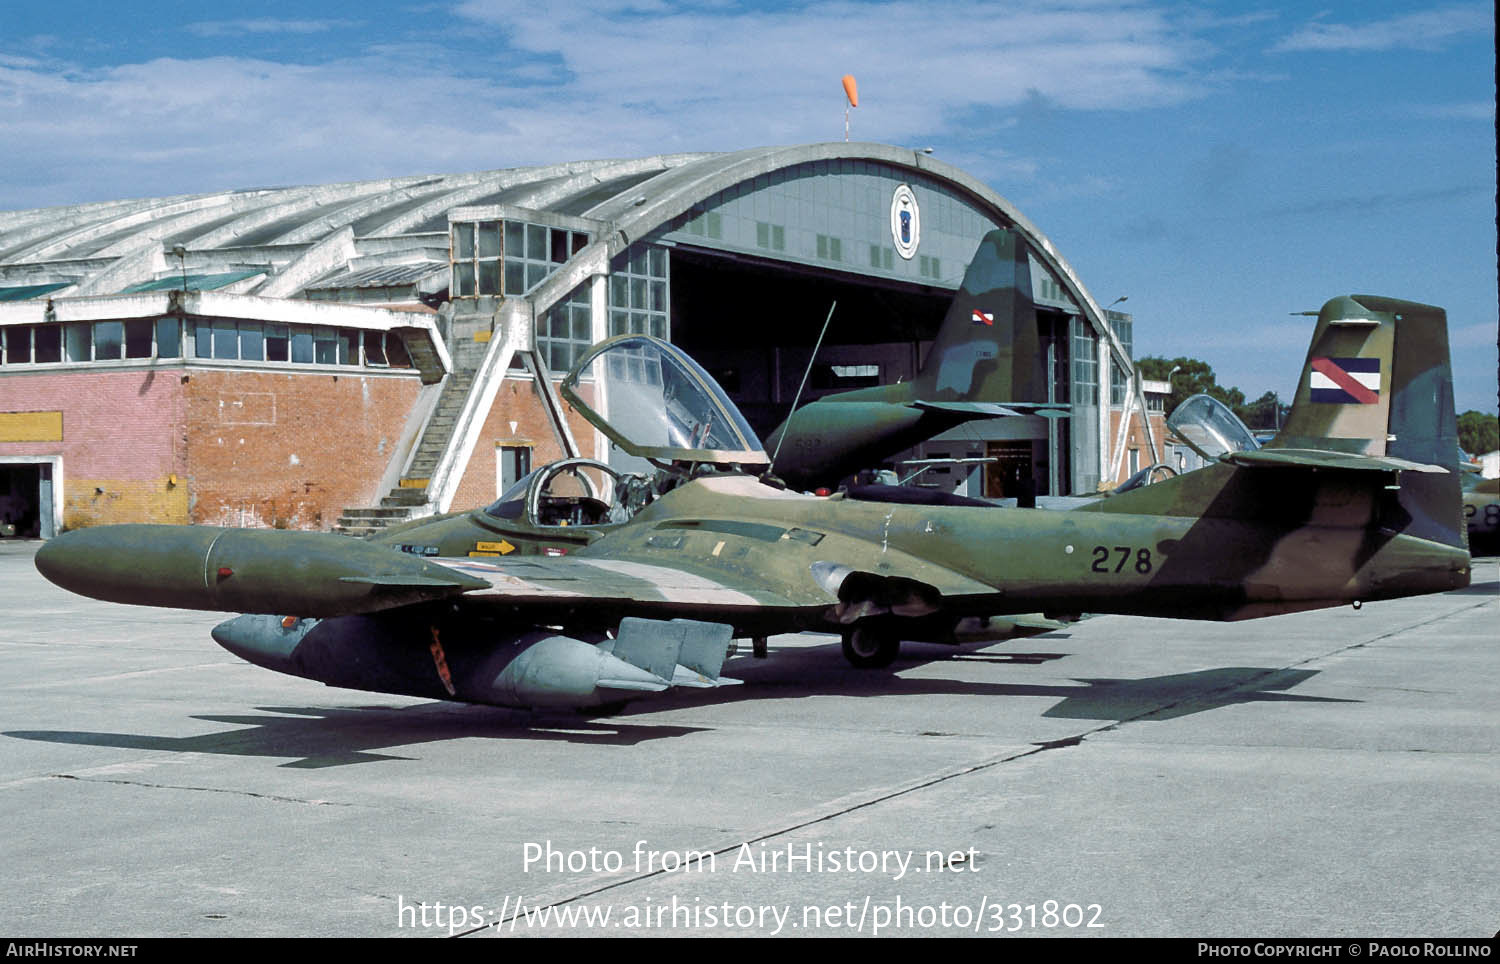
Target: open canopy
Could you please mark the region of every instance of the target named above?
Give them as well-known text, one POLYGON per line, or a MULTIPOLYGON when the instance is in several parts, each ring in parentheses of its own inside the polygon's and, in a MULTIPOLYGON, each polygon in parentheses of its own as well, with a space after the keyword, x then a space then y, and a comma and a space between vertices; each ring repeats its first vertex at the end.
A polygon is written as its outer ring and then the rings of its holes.
POLYGON ((1183 401, 1167 420, 1167 427, 1205 459, 1215 459, 1222 455, 1259 449, 1260 445, 1242 421, 1222 402, 1206 394, 1197 394, 1183 401))
POLYGON ((644 335, 624 335, 604 341, 586 353, 561 383, 561 394, 601 431, 629 454, 665 461, 702 462, 751 466, 769 463, 761 442, 719 385, 681 349, 662 340, 644 335), (592 401, 585 400, 581 381, 592 380, 592 401))

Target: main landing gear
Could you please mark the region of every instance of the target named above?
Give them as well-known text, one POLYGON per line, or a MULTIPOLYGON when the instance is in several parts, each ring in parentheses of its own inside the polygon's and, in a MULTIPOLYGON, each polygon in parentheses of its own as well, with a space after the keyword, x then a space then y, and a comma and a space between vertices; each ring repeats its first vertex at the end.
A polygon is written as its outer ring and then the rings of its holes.
POLYGON ((863 669, 875 669, 887 667, 896 659, 900 648, 900 639, 892 630, 877 624, 867 625, 855 625, 844 632, 842 638, 842 650, 845 658, 852 667, 863 669))

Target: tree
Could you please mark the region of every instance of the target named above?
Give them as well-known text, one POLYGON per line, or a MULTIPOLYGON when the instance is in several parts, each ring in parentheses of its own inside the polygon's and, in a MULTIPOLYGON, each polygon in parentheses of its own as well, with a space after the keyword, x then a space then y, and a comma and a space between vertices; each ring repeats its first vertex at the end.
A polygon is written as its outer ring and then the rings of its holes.
POLYGON ((1238 412, 1247 403, 1244 394, 1237 388, 1219 386, 1212 368, 1208 363, 1196 359, 1181 357, 1169 360, 1158 357, 1146 357, 1138 360, 1137 364, 1143 376, 1149 380, 1166 381, 1173 368, 1180 369, 1170 376, 1171 390, 1166 403, 1166 414, 1170 415, 1183 400, 1195 394, 1206 393, 1219 400, 1238 412))
POLYGON ((1257 400, 1235 408, 1235 413, 1251 431, 1263 431, 1278 430, 1285 422, 1290 406, 1283 404, 1275 392, 1267 391, 1257 400))
POLYGON ((1466 453, 1477 456, 1496 451, 1500 446, 1500 423, 1495 416, 1473 410, 1458 415, 1458 434, 1460 448, 1466 453))

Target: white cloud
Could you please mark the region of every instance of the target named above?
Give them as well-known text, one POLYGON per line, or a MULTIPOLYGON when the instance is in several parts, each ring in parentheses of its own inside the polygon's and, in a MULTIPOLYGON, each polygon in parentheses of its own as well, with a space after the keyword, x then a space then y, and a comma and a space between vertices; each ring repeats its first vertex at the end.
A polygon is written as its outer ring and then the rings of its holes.
MULTIPOLYGON (((1178 102, 1199 93, 1193 70, 1205 47, 1144 1, 1038 0, 1004 8, 974 0, 847 2, 767 10, 732 2, 689 5, 661 0, 601 0, 547 10, 504 0, 470 0, 450 27, 451 46, 379 44, 323 63, 288 63, 250 55, 158 60, 97 68, 11 57, 0 62, 0 93, 8 139, 28 149, 12 155, 0 180, 0 208, 280 183, 313 183, 433 171, 477 170, 552 161, 833 140, 843 136, 842 73, 859 77, 862 105, 853 115, 854 138, 920 146, 938 142, 985 143, 972 171, 1028 177, 1037 164, 994 147, 992 133, 1008 121, 998 112, 1038 96, 1055 109, 1131 110, 1178 102)), ((334 20, 225 20, 191 26, 206 37, 325 30, 334 20)))
POLYGON ((1430 50, 1437 49, 1457 38, 1494 31, 1493 9, 1489 6, 1461 5, 1416 12, 1360 25, 1312 22, 1280 41, 1272 48, 1273 52, 1306 51, 1378 51, 1404 48, 1430 50))
POLYGON ((188 24, 183 29, 200 37, 221 37, 245 34, 314 34, 353 26, 355 22, 335 19, 309 20, 298 20, 267 18, 254 18, 213 21, 205 21, 188 24))
POLYGON ((1466 120, 1478 120, 1493 124, 1496 114, 1496 106, 1494 102, 1475 101, 1470 102, 1434 105, 1418 108, 1414 111, 1420 116, 1443 119, 1466 120))
POLYGON ((708 99, 745 104, 764 102, 811 106, 820 101, 839 102, 837 79, 851 72, 860 80, 862 100, 909 123, 926 116, 930 125, 938 103, 948 110, 1017 104, 1033 91, 1064 108, 1128 109, 1177 102, 1198 91, 1187 72, 1198 45, 1175 28, 1163 13, 1141 3, 1091 4, 1038 2, 1002 7, 974 0, 820 4, 770 11, 738 4, 716 7, 607 0, 570 4, 541 17, 512 0, 468 0, 456 9, 460 15, 496 27, 515 48, 562 61, 572 77, 569 86, 586 95, 667 107, 708 99))

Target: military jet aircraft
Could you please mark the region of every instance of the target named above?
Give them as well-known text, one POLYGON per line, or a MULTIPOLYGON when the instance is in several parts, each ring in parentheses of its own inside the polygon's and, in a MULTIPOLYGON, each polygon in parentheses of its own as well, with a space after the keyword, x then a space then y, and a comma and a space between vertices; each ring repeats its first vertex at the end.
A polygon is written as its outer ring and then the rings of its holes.
POLYGON ((1046 379, 1031 290, 1030 267, 1025 242, 1011 229, 995 229, 982 238, 924 364, 912 381, 827 395, 799 408, 767 438, 767 449, 775 453, 775 473, 797 489, 810 490, 817 486, 835 486, 840 480, 967 421, 1032 413, 1061 416, 1068 410, 1046 404, 1046 379))
POLYGON ((1493 553, 1500 545, 1500 479, 1482 479, 1475 475, 1465 474, 1462 484, 1463 494, 1463 511, 1466 518, 1471 547, 1475 550, 1493 553))
POLYGON ((267 668, 344 687, 499 705, 578 708, 610 706, 679 686, 716 686, 731 639, 807 629, 840 632, 847 660, 863 668, 889 665, 903 640, 954 642, 959 623, 1017 613, 1120 613, 1232 621, 1467 586, 1470 566, 1456 470, 1456 434, 1445 313, 1437 308, 1375 296, 1332 299, 1321 311, 1290 417, 1281 433, 1262 449, 1228 452, 1207 467, 1071 511, 1040 512, 946 497, 911 503, 909 489, 875 485, 876 498, 798 495, 764 472, 769 458, 739 413, 704 371, 672 345, 642 336, 623 336, 594 346, 564 380, 561 392, 622 449, 658 466, 651 479, 579 462, 545 470, 488 508, 417 522, 376 541, 325 533, 143 525, 101 527, 65 533, 40 549, 35 562, 47 579, 76 592, 116 602, 248 613, 216 626, 213 637, 228 650, 267 668), (552 489, 548 479, 574 476, 575 490, 552 489))

